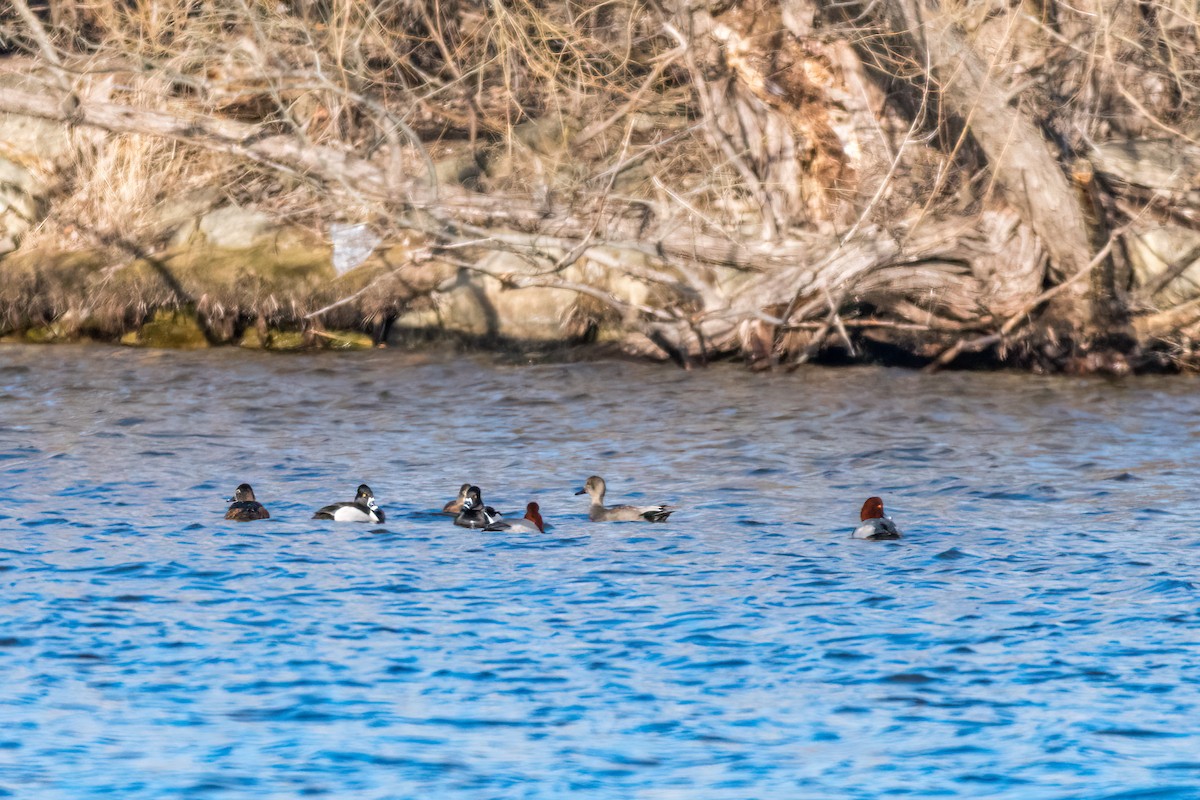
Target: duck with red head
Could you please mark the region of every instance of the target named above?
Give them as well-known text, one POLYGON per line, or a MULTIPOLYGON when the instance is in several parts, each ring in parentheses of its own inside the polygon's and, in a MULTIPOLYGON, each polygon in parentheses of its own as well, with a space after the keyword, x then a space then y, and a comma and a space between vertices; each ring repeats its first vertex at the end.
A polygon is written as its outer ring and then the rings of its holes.
POLYGON ((511 520, 499 520, 487 526, 484 530, 491 531, 507 531, 525 533, 544 533, 544 522, 540 514, 540 508, 537 502, 529 502, 526 507, 526 513, 523 519, 511 520))
POLYGON ((884 514, 884 507, 882 499, 878 497, 870 497, 863 504, 860 515, 861 523, 853 532, 852 538, 875 540, 892 540, 901 538, 901 534, 891 519, 884 514))

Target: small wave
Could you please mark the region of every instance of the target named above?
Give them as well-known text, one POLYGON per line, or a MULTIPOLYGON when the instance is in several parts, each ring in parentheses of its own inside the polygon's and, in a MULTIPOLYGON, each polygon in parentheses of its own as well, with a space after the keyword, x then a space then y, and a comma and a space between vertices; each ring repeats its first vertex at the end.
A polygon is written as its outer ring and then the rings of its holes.
POLYGON ((1093 795, 1094 800, 1194 800, 1196 796, 1196 786, 1192 784, 1179 786, 1160 786, 1151 788, 1127 790, 1123 790, 1115 793, 1102 795, 1093 795))
POLYGON ((691 670, 716 670, 738 668, 750 666, 751 662, 745 659, 723 659, 700 662, 689 661, 679 662, 668 662, 666 666, 678 666, 679 668, 691 670))
POLYGON ((434 717, 425 721, 426 725, 443 726, 464 730, 483 729, 529 728, 534 729, 546 727, 549 723, 528 719, 476 718, 466 717, 462 718, 434 717))
POLYGON ((883 683, 910 685, 917 685, 938 682, 937 678, 931 677, 922 673, 897 673, 880 678, 879 681, 883 683))
POLYGON ((1188 734, 1176 732, 1163 731, 1140 728, 1107 728, 1093 731, 1096 735, 1138 738, 1186 738, 1188 734))
POLYGON ((952 547, 937 553, 933 558, 940 560, 958 560, 972 557, 971 555, 955 547, 952 547))
POLYGON ((239 709, 228 713, 227 718, 239 722, 285 722, 328 723, 363 719, 366 715, 359 713, 322 711, 303 704, 275 707, 239 709))
POLYGON ((314 756, 318 760, 327 760, 337 764, 358 763, 396 768, 414 769, 431 777, 440 777, 448 771, 460 771, 468 769, 467 765, 461 761, 433 759, 427 760, 406 756, 391 756, 378 753, 367 753, 351 751, 320 751, 314 756))

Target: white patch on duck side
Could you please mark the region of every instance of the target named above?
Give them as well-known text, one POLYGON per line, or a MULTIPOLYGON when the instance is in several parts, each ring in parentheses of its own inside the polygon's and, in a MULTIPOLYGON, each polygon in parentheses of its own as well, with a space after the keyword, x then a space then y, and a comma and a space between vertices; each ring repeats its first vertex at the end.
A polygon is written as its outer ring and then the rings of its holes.
POLYGON ((355 522, 376 522, 377 518, 375 514, 365 512, 360 508, 354 505, 345 505, 337 509, 333 514, 334 521, 355 522))
POLYGON ((534 522, 524 518, 509 521, 501 520, 492 523, 487 526, 486 530, 504 531, 530 533, 537 533, 541 532, 534 522))

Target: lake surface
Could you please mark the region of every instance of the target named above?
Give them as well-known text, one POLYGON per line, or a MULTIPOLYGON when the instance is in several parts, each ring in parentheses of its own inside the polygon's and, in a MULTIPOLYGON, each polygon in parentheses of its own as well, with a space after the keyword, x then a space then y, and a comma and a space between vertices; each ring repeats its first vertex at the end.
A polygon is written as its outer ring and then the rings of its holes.
POLYGON ((623 362, 519 366, 489 358, 436 359, 394 352, 289 356, 223 350, 193 354, 90 347, 0 347, 0 795, 24 798, 654 798, 1194 798, 1200 795, 1200 532, 1200 382, 1193 378, 1077 379, 998 374, 925 374, 862 368, 756 375, 733 367, 694 372, 623 362), (480 484, 487 502, 511 512, 536 499, 552 529, 542 536, 464 531, 436 513, 465 480, 480 484), (590 524, 577 490, 591 473, 606 477, 611 501, 670 502, 682 507, 666 524, 590 524), (314 508, 351 497, 365 480, 389 516, 384 526, 325 523, 309 519, 314 508), (878 493, 907 537, 897 543, 849 540, 862 500, 878 493), (243 525, 222 520, 227 496, 247 480, 273 518, 243 525))

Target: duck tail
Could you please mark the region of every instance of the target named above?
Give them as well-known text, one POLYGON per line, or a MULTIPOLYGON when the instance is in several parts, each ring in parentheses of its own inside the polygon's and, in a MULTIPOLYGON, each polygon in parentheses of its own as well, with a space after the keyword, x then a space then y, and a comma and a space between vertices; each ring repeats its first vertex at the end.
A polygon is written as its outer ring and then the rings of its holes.
POLYGON ((642 516, 650 522, 666 522, 668 518, 676 509, 669 506, 660 506, 660 507, 646 511, 642 516))

